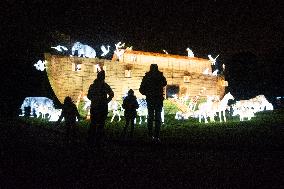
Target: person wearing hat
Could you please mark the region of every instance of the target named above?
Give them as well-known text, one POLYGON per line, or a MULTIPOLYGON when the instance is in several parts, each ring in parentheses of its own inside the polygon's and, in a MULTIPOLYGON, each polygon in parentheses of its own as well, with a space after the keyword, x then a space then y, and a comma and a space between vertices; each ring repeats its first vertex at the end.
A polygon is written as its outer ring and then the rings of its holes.
POLYGON ((159 136, 160 132, 161 122, 161 114, 163 105, 164 95, 164 88, 167 84, 166 78, 164 77, 163 73, 158 70, 158 65, 156 64, 151 64, 150 67, 150 71, 145 73, 145 75, 142 79, 141 85, 140 86, 139 91, 141 94, 146 96, 147 107, 148 111, 148 118, 147 123, 148 129, 148 133, 154 142, 160 142, 159 136), (154 136, 153 133, 153 125, 155 119, 155 125, 154 136))
POLYGON ((134 126, 134 121, 137 115, 137 113, 136 108, 137 110, 139 106, 137 100, 136 95, 135 97, 134 92, 131 88, 128 92, 128 96, 125 97, 123 101, 122 107, 126 110, 124 112, 125 122, 125 126, 123 130, 122 137, 125 137, 127 129, 130 123, 130 138, 133 138, 134 126))
POLYGON ((105 122, 107 118, 108 110, 108 104, 112 99, 114 97, 114 93, 110 86, 105 82, 105 71, 103 70, 99 72, 98 71, 97 77, 91 85, 90 85, 87 96, 90 101, 91 101, 90 116, 91 121, 88 133, 88 143, 91 147, 95 147, 99 148, 103 139, 105 122))

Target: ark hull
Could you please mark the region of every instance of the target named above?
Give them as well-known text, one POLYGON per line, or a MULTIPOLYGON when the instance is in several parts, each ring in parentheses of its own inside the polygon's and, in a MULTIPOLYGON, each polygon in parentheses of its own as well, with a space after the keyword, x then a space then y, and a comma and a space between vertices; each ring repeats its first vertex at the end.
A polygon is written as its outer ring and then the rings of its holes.
POLYGON ((158 53, 148 53, 137 51, 131 51, 129 52, 125 52, 122 59, 118 61, 94 58, 83 58, 66 56, 52 55, 45 52, 45 59, 47 62, 47 72, 48 78, 53 90, 60 102, 62 102, 66 96, 70 96, 74 100, 87 94, 90 85, 96 77, 97 73, 97 64, 106 71, 106 81, 112 88, 115 94, 115 99, 121 99, 130 88, 134 90, 135 94, 138 98, 145 97, 139 93, 139 88, 142 78, 149 69, 151 63, 155 63, 159 65, 159 70, 163 72, 167 80, 168 84, 165 90, 165 94, 170 95, 175 91, 180 96, 184 95, 193 96, 199 95, 203 87, 207 89, 201 94, 202 96, 213 95, 223 96, 225 91, 225 80, 223 76, 202 75, 202 70, 209 69, 209 73, 212 73, 211 64, 208 60, 197 58, 190 58, 183 56, 156 54, 158 53))

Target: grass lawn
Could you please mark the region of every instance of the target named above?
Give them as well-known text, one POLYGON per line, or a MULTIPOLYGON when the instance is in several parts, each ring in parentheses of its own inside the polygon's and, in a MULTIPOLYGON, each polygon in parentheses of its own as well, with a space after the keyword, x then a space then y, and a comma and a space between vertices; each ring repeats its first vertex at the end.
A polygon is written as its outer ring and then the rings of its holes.
POLYGON ((130 141, 123 141, 120 137, 124 124, 123 118, 120 122, 115 121, 111 123, 109 117, 106 126, 106 138, 103 152, 91 152, 87 150, 85 142, 89 121, 85 120, 78 123, 78 141, 73 144, 69 144, 64 141, 64 123, 57 127, 53 124, 37 119, 19 119, 1 120, 0 146, 1 152, 0 176, 2 180, 0 188, 121 188, 283 188, 284 184, 284 111, 279 109, 274 111, 258 113, 251 121, 239 122, 237 117, 230 117, 226 123, 198 123, 197 119, 178 121, 174 119, 174 115, 167 115, 164 124, 161 129, 161 144, 152 144, 148 137, 146 124, 136 125, 134 139, 130 141))
MULTIPOLYGON (((198 119, 192 118, 185 120, 176 120, 173 114, 165 115, 165 122, 162 126, 160 136, 163 145, 190 146, 194 148, 222 149, 235 148, 252 148, 256 149, 261 148, 265 148, 269 146, 277 148, 284 145, 284 110, 276 110, 274 111, 266 111, 257 113, 256 116, 249 121, 240 122, 238 117, 229 117, 227 121, 221 123, 217 121, 213 123, 199 123, 198 119)), ((123 117, 119 123, 117 118, 112 122, 110 122, 111 117, 108 117, 105 129, 106 140, 121 142, 121 133, 125 124, 123 117)), ((22 123, 37 128, 42 128, 61 133, 65 133, 64 123, 57 127, 52 123, 39 119, 28 118, 30 119, 20 119, 22 123)), ((130 142, 135 143, 149 143, 149 138, 147 135, 147 123, 143 122, 141 125, 136 124, 134 132, 134 139, 130 142)), ((89 120, 85 120, 78 122, 78 141, 84 143, 86 138, 89 125, 89 120)))

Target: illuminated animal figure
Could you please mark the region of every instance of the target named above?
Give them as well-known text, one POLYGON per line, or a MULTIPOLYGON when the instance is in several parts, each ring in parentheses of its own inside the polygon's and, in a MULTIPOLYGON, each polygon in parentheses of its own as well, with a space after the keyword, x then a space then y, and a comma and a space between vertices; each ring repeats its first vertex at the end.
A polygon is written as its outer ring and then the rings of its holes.
POLYGON ((52 100, 46 97, 26 97, 23 102, 21 106, 22 115, 19 116, 21 116, 25 114, 25 107, 30 107, 31 109, 31 116, 34 114, 37 116, 35 117, 50 118, 45 116, 48 114, 50 116, 52 111, 54 110, 54 104, 52 100))
POLYGON ((216 70, 212 72, 212 76, 217 76, 218 75, 218 71, 219 71, 217 68, 216 70))
MULTIPOLYGON (((147 122, 148 112, 146 99, 137 99, 138 104, 139 106, 137 110, 137 114, 139 118, 139 124, 142 124, 143 120, 143 118, 145 123, 147 122)), ((162 108, 161 116, 161 120, 163 124, 165 120, 164 117, 165 113, 164 112, 164 108, 162 108)), ((135 122, 136 124, 136 120, 135 118, 135 122)))
POLYGON ((109 111, 112 111, 112 116, 111 121, 112 123, 114 119, 117 115, 120 122, 121 118, 122 117, 120 117, 123 111, 123 109, 121 105, 118 101, 114 100, 113 100, 108 103, 108 107, 109 111))
POLYGON ((241 100, 239 101, 238 101, 234 104, 232 105, 233 113, 232 115, 235 116, 239 115, 239 117, 240 121, 244 121, 246 117, 248 119, 246 120, 251 120, 251 118, 255 116, 254 111, 249 104, 251 104, 252 103, 248 100, 241 100))
POLYGON ((53 109, 51 112, 51 114, 49 118, 50 123, 51 122, 55 122, 58 121, 59 118, 62 112, 62 109, 53 109))
POLYGON ((194 57, 194 54, 192 50, 188 48, 186 50, 188 53, 188 57, 194 57))
MULTIPOLYGON (((143 120, 144 117, 144 121, 146 124, 147 120, 148 112, 146 99, 137 99, 138 104, 139 106, 137 110, 137 114, 139 118, 139 124, 142 124, 143 120)), ((136 120, 135 118, 135 122, 136 124, 136 120)))
POLYGON ((125 43, 122 44, 121 42, 117 42, 119 43, 115 44, 116 49, 115 49, 114 53, 119 60, 121 59, 123 54, 124 54, 125 50, 126 49, 122 49, 125 45, 125 43))
POLYGON ((214 58, 210 55, 208 55, 208 57, 212 65, 215 65, 216 63, 216 61, 219 55, 218 55, 214 58))
MULTIPOLYGON (((121 105, 118 101, 114 100, 113 100, 108 103, 108 110, 113 113, 112 114, 111 122, 113 122, 115 117, 118 116, 119 122, 121 119, 121 115, 122 115, 124 110, 123 109, 121 105)), ((84 104, 83 109, 88 112, 87 115, 88 116, 90 115, 90 111, 91 101, 86 97, 88 96, 84 96, 82 97, 84 104)))
POLYGON ((264 95, 259 95, 255 97, 251 99, 250 99, 253 103, 253 105, 256 113, 257 112, 267 110, 272 110, 274 109, 272 104, 270 103, 269 102, 264 95))
POLYGON ((212 96, 207 96, 207 101, 199 104, 198 106, 198 110, 195 111, 194 114, 197 115, 198 118, 200 123, 202 122, 202 119, 204 119, 204 122, 207 123, 208 123, 207 117, 210 117, 210 121, 215 121, 211 119, 214 117, 214 113, 212 111, 214 97, 212 96))
POLYGON ((107 48, 103 45, 102 44, 101 49, 103 53, 101 55, 102 57, 107 55, 108 54, 110 50, 110 46, 108 44, 107 48))
MULTIPOLYGON (((214 113, 218 113, 219 117, 219 121, 222 122, 222 121, 226 122, 226 111, 228 107, 228 104, 229 100, 234 100, 234 99, 233 95, 229 92, 220 100, 215 98, 213 102, 213 105, 211 111, 212 111, 211 116, 214 115, 216 114, 214 113)), ((215 121, 213 116, 213 119, 211 118, 212 121, 215 121)))
POLYGON ((234 98, 229 91, 225 96, 224 96, 222 100, 216 99, 216 97, 214 96, 208 96, 207 98, 207 102, 199 104, 197 112, 197 114, 199 118, 199 121, 200 123, 203 117, 205 119, 205 123, 208 123, 207 118, 208 117, 210 117, 210 121, 213 122, 215 122, 214 116, 215 118, 216 113, 218 113, 220 123, 221 122, 223 121, 226 122, 226 111, 228 107, 228 101, 230 100, 234 100, 234 98))
POLYGON ((265 97, 264 95, 259 95, 255 97, 248 100, 240 100, 236 102, 236 103, 232 105, 233 111, 233 116, 239 115, 240 121, 244 121, 244 120, 246 117, 249 121, 253 116, 254 118, 255 113, 266 110, 273 110, 273 105, 270 103, 268 101, 265 97))
POLYGON ((39 60, 35 65, 34 63, 34 65, 37 70, 44 71, 45 68, 46 70, 46 63, 48 62, 39 60))
POLYGON ((66 51, 69 49, 67 47, 59 45, 55 46, 57 47, 50 47, 54 49, 55 49, 60 52, 66 51))
POLYGON ((167 51, 163 49, 162 51, 166 54, 168 54, 168 52, 167 51))
POLYGON ((96 51, 91 47, 87 45, 85 45, 79 42, 75 42, 72 48, 72 53, 73 57, 75 55, 75 51, 79 52, 78 53, 78 57, 96 58, 94 57, 96 57, 96 51))

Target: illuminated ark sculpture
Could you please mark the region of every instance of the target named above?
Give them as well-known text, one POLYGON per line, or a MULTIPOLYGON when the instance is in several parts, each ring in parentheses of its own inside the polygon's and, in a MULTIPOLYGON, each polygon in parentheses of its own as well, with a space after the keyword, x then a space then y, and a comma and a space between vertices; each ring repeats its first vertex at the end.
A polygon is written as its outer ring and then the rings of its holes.
MULTIPOLYGON (((45 53, 45 60, 47 61, 46 70, 50 84, 54 92, 61 103, 63 102, 65 97, 69 95, 72 99, 76 99, 82 91, 82 96, 86 96, 88 89, 90 85, 96 77, 98 70, 98 66, 106 72, 106 81, 112 88, 115 94, 115 99, 122 99, 126 91, 133 89, 138 99, 139 98, 146 98, 138 91, 142 78, 149 69, 151 64, 158 64, 159 70, 163 72, 168 82, 168 85, 165 89, 165 97, 168 98, 174 95, 171 89, 175 88, 177 89, 175 93, 179 96, 188 96, 189 98, 193 98, 198 95, 202 87, 206 87, 206 92, 200 97, 206 97, 206 95, 217 95, 223 97, 225 89, 227 83, 222 75, 212 76, 212 74, 206 75, 202 74, 203 70, 208 69, 208 73, 212 73, 211 62, 207 59, 169 54, 138 51, 123 49, 124 52, 119 59, 111 60, 95 58, 86 58, 74 56, 70 57, 71 56, 54 55, 45 53)), ((119 43, 116 50, 122 50, 121 47, 124 44, 119 43)))
POLYGON ((78 55, 78 57, 94 58, 96 57, 96 51, 91 47, 87 45, 85 45, 79 42, 75 42, 72 48, 72 53, 73 57, 75 55, 75 51, 77 51, 78 55))

